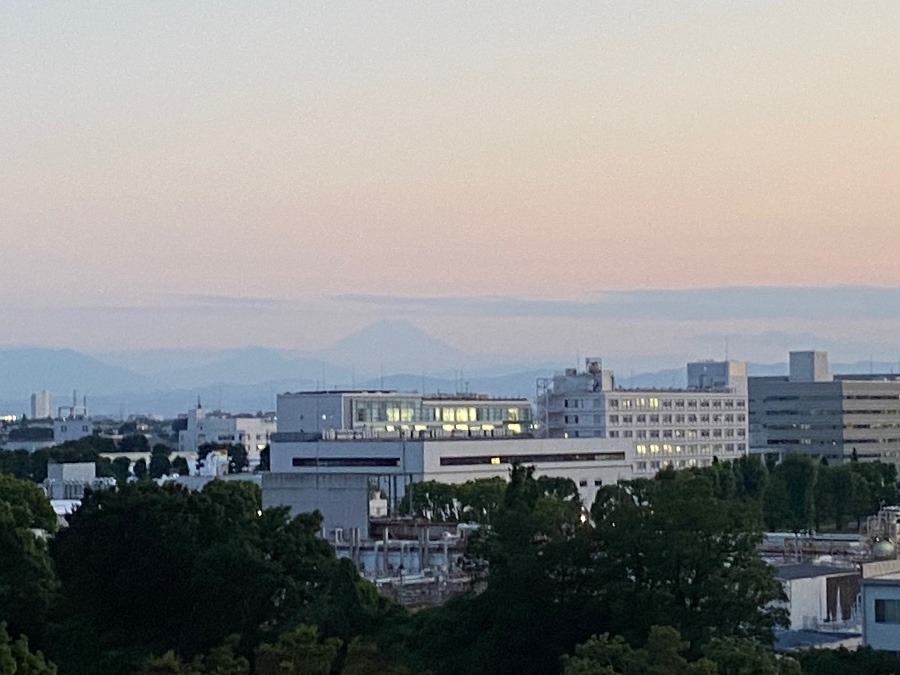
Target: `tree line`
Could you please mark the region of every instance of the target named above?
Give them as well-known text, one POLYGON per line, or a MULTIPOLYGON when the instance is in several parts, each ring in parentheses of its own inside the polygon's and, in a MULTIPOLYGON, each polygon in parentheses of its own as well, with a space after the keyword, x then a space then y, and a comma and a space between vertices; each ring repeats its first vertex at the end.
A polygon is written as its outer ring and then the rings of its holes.
MULTIPOLYGON (((766 464, 756 457, 743 457, 730 462, 715 463, 703 471, 714 481, 718 495, 724 499, 750 499, 762 510, 764 527, 771 531, 787 530, 794 532, 829 530, 842 531, 849 527, 858 529, 866 517, 875 513, 883 506, 900 504, 896 466, 879 462, 863 463, 852 460, 846 464, 832 467, 803 455, 789 455, 782 463, 766 464)), ((413 484, 401 500, 400 509, 402 514, 435 521, 489 523, 501 504, 506 487, 506 480, 494 478, 451 484, 428 481, 413 484)), ((556 490, 578 492, 572 481, 542 476, 535 479, 542 484, 555 484, 556 490)))
MULTIPOLYGON (((193 468, 183 456, 172 457, 173 448, 160 442, 151 447, 144 434, 134 434, 122 438, 117 445, 112 439, 94 435, 33 451, 24 450, 0 451, 0 471, 19 478, 40 483, 47 477, 47 467, 50 462, 90 462, 96 464, 96 476, 113 478, 120 484, 132 478, 142 479, 146 478, 155 479, 174 474, 189 475, 193 468), (140 458, 132 462, 124 453, 149 453, 149 460, 140 458), (111 458, 103 455, 119 453, 117 457, 111 458)), ((242 473, 249 469, 248 453, 243 445, 208 443, 198 447, 198 459, 202 463, 211 452, 221 452, 227 456, 228 473, 242 473)))

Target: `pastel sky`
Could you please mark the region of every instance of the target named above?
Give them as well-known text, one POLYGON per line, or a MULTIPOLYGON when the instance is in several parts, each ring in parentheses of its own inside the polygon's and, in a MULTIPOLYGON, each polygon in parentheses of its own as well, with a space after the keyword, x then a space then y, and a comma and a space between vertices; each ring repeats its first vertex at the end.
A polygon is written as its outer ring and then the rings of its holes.
POLYGON ((485 298, 587 303, 601 293, 730 287, 900 287, 900 3, 831 1, 411 2, 72 2, 4 2, 0 3, 0 205, 0 344, 31 343, 99 350, 150 346, 266 344, 291 348, 316 347, 375 320, 401 314, 434 335, 470 351, 593 352, 668 348, 676 331, 694 341, 683 352, 703 350, 703 336, 762 335, 780 352, 797 342, 847 344, 848 357, 879 350, 897 358, 900 317, 878 315, 848 325, 839 313, 814 317, 603 318, 590 313, 551 320, 527 307, 500 320, 475 312, 409 309, 414 300, 485 298), (229 299, 220 313, 196 311, 196 297, 229 299))

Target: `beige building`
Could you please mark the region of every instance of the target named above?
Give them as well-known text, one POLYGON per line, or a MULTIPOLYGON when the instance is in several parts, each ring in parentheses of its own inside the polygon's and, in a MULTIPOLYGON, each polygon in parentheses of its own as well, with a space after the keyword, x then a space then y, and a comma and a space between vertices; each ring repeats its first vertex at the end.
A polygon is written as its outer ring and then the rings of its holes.
POLYGON ((603 438, 625 441, 633 447, 635 459, 634 474, 652 474, 666 467, 681 468, 710 465, 714 458, 731 459, 746 454, 748 433, 746 383, 746 366, 742 361, 688 363, 688 387, 684 389, 625 389, 616 387, 613 373, 602 368, 600 359, 588 358, 584 371, 569 369, 551 379, 538 381, 536 422, 541 436, 553 438, 603 438))

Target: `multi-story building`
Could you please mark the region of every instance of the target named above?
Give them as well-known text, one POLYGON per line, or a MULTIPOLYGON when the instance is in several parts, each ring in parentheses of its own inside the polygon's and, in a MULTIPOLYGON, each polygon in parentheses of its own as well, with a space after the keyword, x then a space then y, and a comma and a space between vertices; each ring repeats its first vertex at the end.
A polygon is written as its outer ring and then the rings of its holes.
POLYGON ((536 422, 542 436, 553 438, 598 438, 621 439, 631 444, 634 450, 636 474, 652 473, 669 466, 676 468, 709 465, 714 458, 729 459, 746 454, 748 437, 746 366, 742 361, 688 363, 688 387, 684 389, 625 389, 616 387, 613 372, 603 369, 600 359, 588 358, 584 372, 571 368, 551 379, 539 380, 537 391, 538 412, 536 422))
POLYGON ((500 437, 528 435, 532 432, 532 409, 527 399, 497 399, 481 394, 425 395, 413 392, 344 390, 340 391, 311 391, 279 394, 277 398, 278 432, 280 436, 287 433, 349 438, 391 438, 500 437))
POLYGON ((39 419, 48 419, 52 418, 52 393, 46 389, 38 392, 34 392, 31 396, 30 401, 30 415, 32 420, 39 419))
POLYGON ((247 452, 251 467, 259 462, 259 453, 268 443, 276 428, 275 417, 271 414, 243 414, 233 415, 220 412, 207 413, 198 403, 198 407, 191 409, 184 418, 185 428, 179 430, 178 449, 180 453, 194 453, 203 444, 243 445, 247 452))
POLYGON ((777 459, 788 453, 802 453, 831 462, 841 462, 855 455, 861 460, 879 460, 900 464, 900 376, 893 374, 866 374, 834 375, 829 371, 827 353, 819 351, 790 352, 789 376, 749 377, 749 411, 751 452, 767 455, 777 459))

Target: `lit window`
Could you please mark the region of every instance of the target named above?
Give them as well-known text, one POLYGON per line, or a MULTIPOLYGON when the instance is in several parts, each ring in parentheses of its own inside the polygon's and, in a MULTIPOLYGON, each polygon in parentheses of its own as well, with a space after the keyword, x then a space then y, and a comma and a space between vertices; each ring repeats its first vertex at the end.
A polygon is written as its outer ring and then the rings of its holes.
POLYGON ((499 456, 495 456, 490 458, 492 459, 490 460, 492 465, 499 465, 500 463, 500 458, 499 456))

